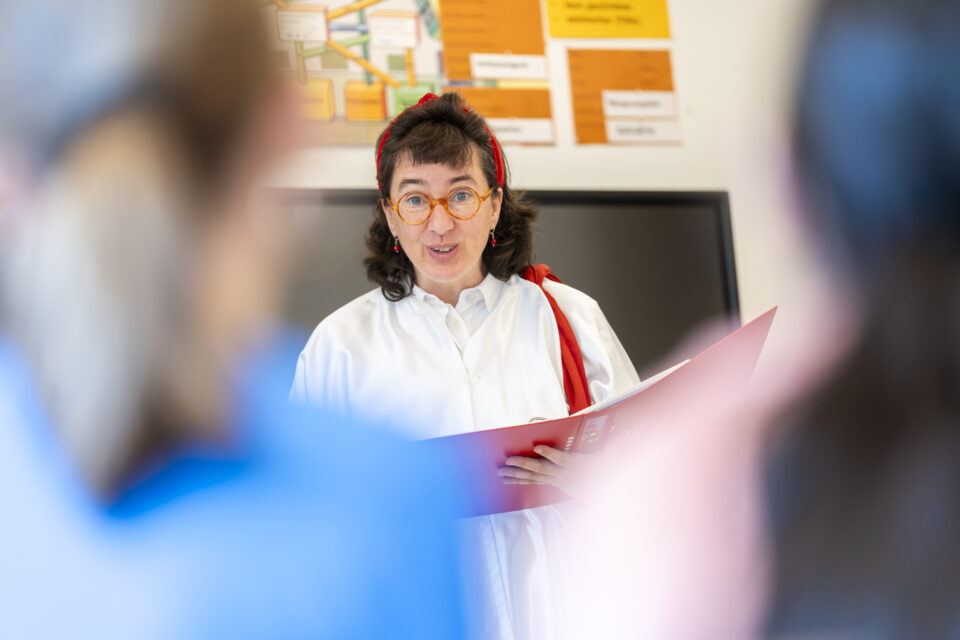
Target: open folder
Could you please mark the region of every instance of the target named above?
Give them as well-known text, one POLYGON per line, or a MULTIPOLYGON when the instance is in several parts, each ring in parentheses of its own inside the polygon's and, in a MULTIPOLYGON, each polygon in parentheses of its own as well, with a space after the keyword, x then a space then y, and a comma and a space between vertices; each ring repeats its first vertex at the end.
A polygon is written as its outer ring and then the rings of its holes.
POLYGON ((619 394, 569 417, 472 432, 425 440, 420 443, 435 455, 453 461, 453 466, 466 476, 463 483, 469 490, 463 516, 485 515, 548 505, 570 499, 557 487, 541 485, 507 485, 497 473, 507 457, 515 455, 537 457, 532 448, 543 443, 567 451, 587 453, 595 452, 612 442, 620 447, 643 435, 644 430, 668 427, 672 416, 691 406, 697 406, 708 412, 717 395, 741 392, 747 385, 765 342, 776 311, 776 307, 734 331, 695 356, 619 394))

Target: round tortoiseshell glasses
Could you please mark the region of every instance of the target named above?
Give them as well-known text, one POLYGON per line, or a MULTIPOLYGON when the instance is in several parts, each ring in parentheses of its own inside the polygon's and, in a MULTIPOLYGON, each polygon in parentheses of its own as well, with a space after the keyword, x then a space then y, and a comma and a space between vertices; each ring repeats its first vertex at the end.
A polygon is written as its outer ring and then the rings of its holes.
POLYGON ((479 210, 481 205, 494 192, 492 187, 486 194, 482 195, 470 187, 459 186, 454 188, 443 198, 433 199, 423 193, 414 191, 404 194, 396 204, 387 199, 387 203, 392 210, 396 212, 403 221, 412 225, 419 225, 425 223, 431 216, 435 206, 441 203, 450 215, 459 220, 467 220, 475 216, 479 210))

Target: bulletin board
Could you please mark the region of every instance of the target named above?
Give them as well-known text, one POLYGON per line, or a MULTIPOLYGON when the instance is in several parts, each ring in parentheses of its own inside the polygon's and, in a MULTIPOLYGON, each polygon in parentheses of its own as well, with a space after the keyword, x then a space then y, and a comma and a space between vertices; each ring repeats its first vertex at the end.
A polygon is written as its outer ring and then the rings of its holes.
POLYGON ((310 144, 371 146, 388 121, 427 92, 457 91, 486 118, 502 143, 551 146, 556 142, 558 125, 553 116, 556 99, 572 103, 574 136, 577 145, 680 144, 682 140, 671 56, 671 35, 666 0, 361 0, 356 2, 264 0, 265 19, 279 63, 296 78, 306 99, 310 144))

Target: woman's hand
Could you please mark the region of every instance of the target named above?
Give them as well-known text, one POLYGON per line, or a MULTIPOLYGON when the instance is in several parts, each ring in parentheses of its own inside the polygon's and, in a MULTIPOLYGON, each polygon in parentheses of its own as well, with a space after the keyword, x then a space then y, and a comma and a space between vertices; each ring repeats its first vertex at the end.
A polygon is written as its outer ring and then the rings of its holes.
POLYGON ((499 468, 498 473, 506 484, 531 484, 555 486, 569 494, 574 490, 576 485, 586 474, 591 457, 587 454, 566 452, 547 445, 536 445, 533 450, 542 458, 519 456, 511 456, 506 459, 506 466, 499 468))

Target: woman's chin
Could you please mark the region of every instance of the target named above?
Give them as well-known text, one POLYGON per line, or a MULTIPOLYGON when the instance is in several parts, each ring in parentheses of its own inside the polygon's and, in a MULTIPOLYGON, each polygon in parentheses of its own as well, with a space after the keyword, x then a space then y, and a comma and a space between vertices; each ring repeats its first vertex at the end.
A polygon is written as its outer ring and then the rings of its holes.
POLYGON ((466 280, 465 275, 462 270, 450 269, 427 269, 422 271, 419 280, 423 280, 428 283, 432 283, 442 285, 452 285, 462 281, 466 280))
POLYGON ((482 278, 482 271, 478 268, 464 268, 453 265, 428 265, 428 269, 417 269, 417 282, 418 286, 428 292, 439 286, 444 288, 455 287, 462 290, 477 285, 482 278))
POLYGON ((465 265, 458 255, 450 257, 444 256, 436 258, 428 253, 421 260, 419 265, 415 264, 418 274, 439 283, 452 283, 467 275, 471 269, 465 265))

